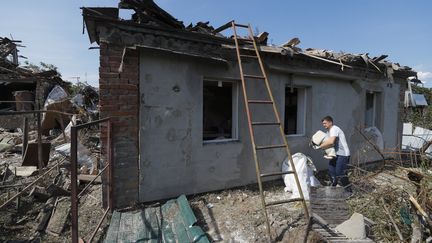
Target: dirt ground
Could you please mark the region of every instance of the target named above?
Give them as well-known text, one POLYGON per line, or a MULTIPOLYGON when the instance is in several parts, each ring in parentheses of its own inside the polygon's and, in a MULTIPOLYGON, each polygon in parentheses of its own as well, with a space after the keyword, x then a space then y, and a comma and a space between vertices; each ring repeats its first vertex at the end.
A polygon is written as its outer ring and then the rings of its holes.
MULTIPOLYGON (((269 242, 257 184, 237 188, 188 196, 189 202, 198 220, 197 224, 206 232, 210 242, 269 242)), ((413 211, 407 199, 408 194, 415 195, 420 189, 407 178, 407 172, 421 170, 397 166, 386 168, 378 173, 374 170, 368 171, 359 169, 351 174, 350 178, 353 183, 354 194, 348 201, 351 212, 358 212, 376 222, 372 229, 371 236, 375 239, 380 241, 393 242, 398 239, 389 220, 383 209, 383 204, 385 204, 399 227, 404 238, 408 239, 412 233, 414 227, 405 223, 401 212, 406 209, 411 211, 411 221, 415 222, 413 211)), ((0 212, 0 242, 71 242, 70 219, 68 219, 61 236, 54 236, 44 232, 36 232, 34 228, 35 220, 45 203, 25 194, 20 199, 20 205, 17 210, 17 201, 13 202, 0 212)), ((305 234, 306 221, 302 205, 298 203, 291 203, 271 207, 267 210, 271 226, 271 232, 276 242, 302 242, 305 234)), ((103 214, 101 185, 94 185, 81 200, 79 207, 79 235, 87 241, 103 214)), ((267 202, 291 198, 291 194, 284 191, 284 182, 280 179, 275 181, 263 183, 267 202)), ((51 174, 35 185, 43 187, 54 181, 59 172, 67 174, 69 164, 64 164, 59 170, 54 169, 51 174)), ((13 195, 18 190, 5 188, 9 183, 4 183, 0 188, 0 204, 5 201, 7 197, 13 195)), ((102 242, 109 223, 109 214, 96 234, 95 242, 102 242)), ((14 178, 13 184, 20 183, 27 184, 39 176, 35 175, 25 178, 14 178)), ((321 242, 321 238, 311 231, 307 242, 321 242)), ((7 157, 7 161, 11 164, 20 162, 22 158, 12 155, 7 157)), ((323 185, 327 184, 326 172, 322 172, 316 176, 323 185)), ((54 156, 48 167, 53 166, 61 157, 54 156)), ((431 171, 423 172, 425 179, 430 177, 431 171)), ((148 206, 144 204, 134 205, 138 208, 148 206)), ((430 181, 423 181, 431 187, 430 181)))
MULTIPOLYGON (((261 205, 261 201, 257 186, 252 185, 246 187, 199 195, 189 198, 189 201, 198 219, 198 223, 208 235, 211 242, 268 242, 266 224, 261 205)), ((291 203, 270 207, 268 210, 268 214, 272 232, 277 241, 288 242, 286 238, 291 232, 291 239, 294 234, 298 234, 293 230, 300 227, 304 227, 306 222, 302 205, 299 203, 291 203)), ((285 199, 289 199, 291 194, 283 191, 284 186, 282 180, 263 184, 267 202, 285 199)))

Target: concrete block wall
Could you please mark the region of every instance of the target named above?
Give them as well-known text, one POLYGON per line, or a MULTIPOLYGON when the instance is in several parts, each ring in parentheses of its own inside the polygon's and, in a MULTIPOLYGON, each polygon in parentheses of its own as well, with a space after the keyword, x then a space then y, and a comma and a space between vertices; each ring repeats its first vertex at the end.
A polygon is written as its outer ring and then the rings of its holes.
MULTIPOLYGON (((139 52, 136 50, 128 50, 123 60, 123 67, 122 72, 119 72, 119 68, 122 61, 123 47, 101 42, 100 45, 100 65, 99 76, 100 99, 99 101, 101 118, 108 117, 112 118, 113 171, 113 176, 114 180, 113 187, 114 207, 123 207, 131 205, 138 201, 138 161, 139 155, 138 146, 139 142, 138 135, 139 93, 139 52)), ((105 124, 101 126, 101 139, 103 143, 104 150, 106 151, 107 128, 105 124)))
POLYGON ((398 148, 401 148, 402 143, 403 127, 403 121, 405 120, 406 114, 406 110, 404 104, 405 96, 405 92, 407 89, 407 84, 406 80, 400 80, 399 100, 398 120, 398 132, 397 136, 398 140, 398 148))

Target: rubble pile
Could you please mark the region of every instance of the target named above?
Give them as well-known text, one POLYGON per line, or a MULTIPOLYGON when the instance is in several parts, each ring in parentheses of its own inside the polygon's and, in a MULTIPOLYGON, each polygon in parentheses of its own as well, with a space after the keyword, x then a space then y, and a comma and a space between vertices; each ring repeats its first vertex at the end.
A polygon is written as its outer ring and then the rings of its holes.
POLYGON ((430 162, 428 157, 423 155, 420 150, 416 151, 390 151, 381 150, 373 143, 368 140, 369 145, 373 146, 375 150, 383 159, 371 169, 364 166, 357 166, 353 165, 353 170, 350 177, 355 194, 348 201, 351 211, 363 214, 371 222, 369 230, 369 234, 374 241, 385 242, 405 242, 411 240, 411 242, 430 242, 432 239, 432 171, 430 167, 430 162))
MULTIPOLYGON (((98 92, 94 87, 83 84, 74 90, 67 86, 55 85, 48 93, 42 110, 53 112, 43 112, 40 129, 36 127, 26 128, 20 126, 13 129, 0 128, 0 241, 15 240, 31 240, 49 242, 70 241, 70 196, 71 192, 70 169, 70 130, 72 126, 94 120, 98 118, 98 92), (40 136, 45 167, 39 169, 38 158, 38 136, 40 136)), ((99 128, 95 126, 80 131, 78 139, 79 188, 86 186, 99 172, 100 155, 99 128)), ((93 228, 102 215, 102 204, 100 180, 96 180, 87 193, 82 196, 82 201, 79 205, 80 223, 92 227, 80 227, 80 234, 88 236, 93 228)))
MULTIPOLYGON (((35 166, 22 166, 22 155, 20 150, 3 152, 0 153, 0 227, 0 241, 15 240, 33 240, 45 242, 51 242, 70 241, 70 211, 71 207, 70 196, 71 191, 70 168, 70 151, 63 153, 57 152, 53 146, 49 152, 49 161, 45 169, 39 169, 35 166)), ((80 234, 87 235, 91 234, 94 226, 103 214, 100 180, 96 180, 88 192, 84 194, 79 205, 80 224, 88 227, 80 227, 80 234)), ((99 160, 98 148, 88 148, 82 145, 78 149, 79 155, 95 164, 81 166, 93 169, 81 169, 79 176, 79 189, 85 187, 89 181, 93 180, 95 176, 89 175, 90 172, 97 173, 95 165, 99 160)), ((5 133, 5 137, 19 137, 20 133, 5 133)), ((88 142, 81 142, 85 144, 92 144, 88 142)), ((33 158, 37 160, 37 155, 33 158)))

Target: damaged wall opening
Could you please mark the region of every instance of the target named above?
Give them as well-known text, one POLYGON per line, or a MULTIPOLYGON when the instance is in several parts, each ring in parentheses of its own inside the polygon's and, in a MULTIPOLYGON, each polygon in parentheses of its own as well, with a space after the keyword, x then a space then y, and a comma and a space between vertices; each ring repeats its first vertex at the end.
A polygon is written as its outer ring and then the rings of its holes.
POLYGON ((285 90, 285 107, 284 105, 285 110, 284 115, 285 113, 284 120, 284 131, 286 135, 305 135, 306 109, 306 88, 300 88, 298 87, 294 88, 290 87, 286 87, 285 90))
POLYGON ((237 83, 230 81, 203 80, 203 141, 208 142, 237 140, 237 115, 238 111, 237 107, 238 101, 238 94, 237 83))
POLYGON ((381 104, 381 94, 378 92, 367 91, 369 92, 366 92, 366 96, 365 119, 365 127, 370 127, 374 126, 380 129, 380 124, 381 104))

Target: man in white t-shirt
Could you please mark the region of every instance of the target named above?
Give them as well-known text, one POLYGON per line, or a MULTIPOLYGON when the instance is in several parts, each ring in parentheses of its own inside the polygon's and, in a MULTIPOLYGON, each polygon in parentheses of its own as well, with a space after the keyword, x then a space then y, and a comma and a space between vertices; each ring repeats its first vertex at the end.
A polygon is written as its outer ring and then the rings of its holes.
POLYGON ((350 157, 350 151, 346 139, 344 132, 337 126, 333 124, 333 120, 331 116, 327 116, 322 119, 322 124, 327 130, 328 139, 327 139, 318 147, 324 149, 334 146, 336 153, 336 158, 329 161, 329 172, 331 179, 331 185, 335 187, 338 183, 342 186, 348 191, 351 192, 350 184, 348 179, 347 172, 347 167, 349 163, 350 157))

